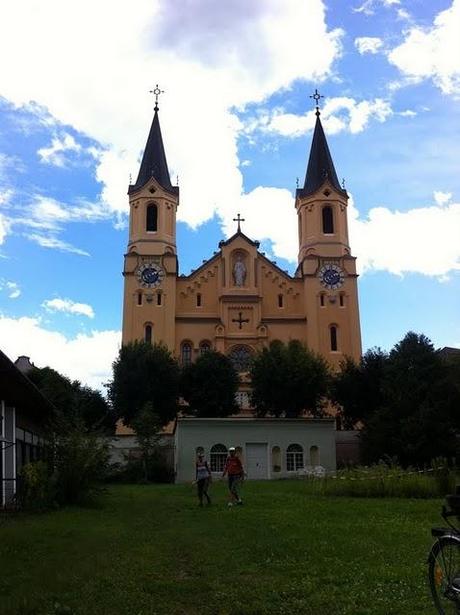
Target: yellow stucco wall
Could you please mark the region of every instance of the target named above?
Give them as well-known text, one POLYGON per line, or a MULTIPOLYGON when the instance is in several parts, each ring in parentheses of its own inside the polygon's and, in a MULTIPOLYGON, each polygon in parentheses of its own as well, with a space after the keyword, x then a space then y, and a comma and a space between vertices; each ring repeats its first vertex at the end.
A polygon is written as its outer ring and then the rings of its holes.
POLYGON ((361 347, 356 267, 348 242, 347 199, 326 182, 315 194, 295 199, 299 220, 299 265, 295 278, 285 273, 258 251, 258 245, 240 232, 220 244, 218 252, 189 276, 178 276, 175 237, 175 228, 178 197, 165 192, 153 178, 147 185, 130 197, 130 221, 129 240, 124 269, 123 343, 144 338, 146 323, 153 327, 153 341, 164 342, 180 359, 182 343, 189 342, 193 349, 192 359, 198 355, 200 343, 207 342, 225 354, 238 344, 257 349, 275 339, 286 341, 293 339, 301 340, 313 350, 320 353, 336 368, 345 355, 360 359, 361 347), (137 273, 140 267, 151 262, 165 273, 160 284, 153 289, 139 283, 137 273), (328 263, 338 266, 343 273, 343 283, 336 289, 325 288, 319 277, 321 267, 328 263), (145 230, 146 207, 154 202, 158 210, 158 226, 155 232, 145 230), (322 225, 322 209, 326 205, 333 210, 334 232, 325 234, 322 225), (330 326, 337 327, 337 351, 331 350, 330 326), (235 280, 235 270, 244 265, 244 279, 235 280))

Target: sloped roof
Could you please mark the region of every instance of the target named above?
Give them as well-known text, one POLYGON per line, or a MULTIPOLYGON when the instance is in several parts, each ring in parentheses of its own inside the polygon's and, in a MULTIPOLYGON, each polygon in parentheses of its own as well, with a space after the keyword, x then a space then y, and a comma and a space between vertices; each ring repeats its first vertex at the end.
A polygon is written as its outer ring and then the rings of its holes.
POLYGON ((338 192, 346 194, 346 192, 340 185, 321 122, 318 110, 316 116, 316 121, 309 158, 304 184, 303 188, 296 191, 299 195, 304 196, 316 192, 323 184, 327 180, 338 192))
POLYGON ((25 410, 35 415, 38 414, 45 419, 54 414, 55 410, 53 405, 26 376, 14 364, 1 350, 0 352, 0 400, 4 400, 8 404, 16 407, 18 411, 25 410))
POLYGON ((154 116, 144 151, 137 179, 135 184, 129 186, 128 193, 134 192, 145 186, 152 177, 167 191, 173 193, 178 193, 178 187, 173 187, 171 183, 162 137, 157 108, 155 108, 154 116))

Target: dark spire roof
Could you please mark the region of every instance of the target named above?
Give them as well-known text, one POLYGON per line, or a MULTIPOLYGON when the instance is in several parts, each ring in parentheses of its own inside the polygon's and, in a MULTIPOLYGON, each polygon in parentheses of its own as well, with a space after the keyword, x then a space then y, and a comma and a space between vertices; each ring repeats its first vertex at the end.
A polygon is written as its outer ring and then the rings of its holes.
POLYGON ((307 170, 303 189, 300 189, 296 192, 301 195, 307 195, 312 193, 319 189, 327 179, 335 189, 342 193, 347 193, 341 186, 338 179, 320 119, 320 114, 317 108, 316 115, 317 117, 312 142, 307 170))
POLYGON ((153 119, 143 155, 139 173, 135 184, 129 186, 128 194, 143 187, 152 177, 167 191, 173 193, 178 193, 178 187, 172 187, 163 143, 158 115, 158 106, 156 105, 153 119))

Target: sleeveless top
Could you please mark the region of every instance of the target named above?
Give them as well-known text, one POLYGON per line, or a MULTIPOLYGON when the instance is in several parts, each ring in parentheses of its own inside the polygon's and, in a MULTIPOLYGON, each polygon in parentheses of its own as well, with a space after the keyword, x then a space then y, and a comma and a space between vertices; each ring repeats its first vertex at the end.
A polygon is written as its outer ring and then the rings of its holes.
POLYGON ((199 480, 207 478, 210 476, 210 471, 209 473, 208 465, 206 461, 202 461, 202 462, 197 461, 196 464, 196 480, 199 480))

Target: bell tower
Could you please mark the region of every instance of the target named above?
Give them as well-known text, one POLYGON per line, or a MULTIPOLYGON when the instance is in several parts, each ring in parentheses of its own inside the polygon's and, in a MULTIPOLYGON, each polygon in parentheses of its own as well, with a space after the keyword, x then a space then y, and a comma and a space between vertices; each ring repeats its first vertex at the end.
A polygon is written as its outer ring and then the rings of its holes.
POLYGON ((319 101, 321 97, 315 89, 316 120, 304 185, 296 191, 295 204, 298 216, 299 247, 297 276, 304 278, 304 293, 307 312, 307 333, 308 345, 314 350, 322 354, 336 368, 346 355, 359 361, 361 354, 361 342, 357 285, 356 258, 352 256, 349 243, 347 214, 348 194, 339 182, 320 118, 319 101))
POLYGON ((147 140, 136 182, 128 187, 128 194, 130 211, 129 218, 129 238, 124 263, 124 295, 122 343, 138 340, 144 340, 150 342, 163 342, 173 351, 176 337, 174 333, 177 266, 176 243, 176 213, 179 202, 179 187, 172 186, 167 163, 159 121, 158 97, 161 92, 157 85, 153 93, 156 97, 153 120, 147 140))

